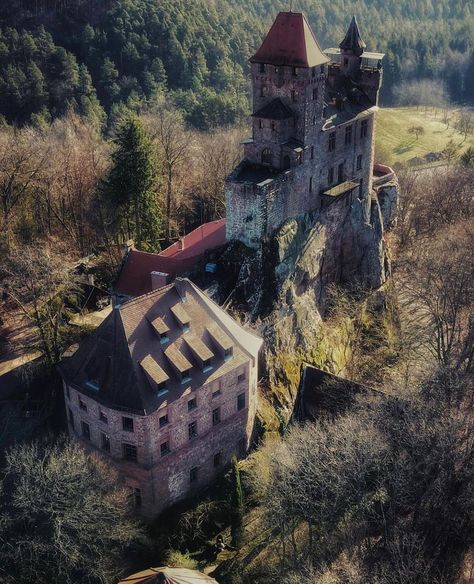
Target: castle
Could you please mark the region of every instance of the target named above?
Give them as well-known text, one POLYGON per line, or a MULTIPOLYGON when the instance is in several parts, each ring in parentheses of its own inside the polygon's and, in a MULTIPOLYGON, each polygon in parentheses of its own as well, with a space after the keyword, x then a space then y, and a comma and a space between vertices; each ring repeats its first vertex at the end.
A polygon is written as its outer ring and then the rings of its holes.
POLYGON ((280 12, 255 56, 250 59, 253 94, 252 137, 244 142, 244 159, 226 180, 227 240, 239 240, 251 247, 259 247, 260 243, 286 220, 320 208, 337 198, 346 198, 348 205, 353 197, 362 200, 368 220, 370 212, 370 197, 373 173, 375 116, 382 79, 382 54, 366 52, 355 17, 338 49, 322 50, 303 13, 280 12))

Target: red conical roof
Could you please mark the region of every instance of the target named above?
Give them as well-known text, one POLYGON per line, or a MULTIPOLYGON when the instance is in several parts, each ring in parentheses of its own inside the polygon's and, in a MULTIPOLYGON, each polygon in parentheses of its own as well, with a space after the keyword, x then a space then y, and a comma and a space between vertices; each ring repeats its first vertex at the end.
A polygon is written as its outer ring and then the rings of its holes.
POLYGON ((280 66, 313 67, 329 62, 329 60, 320 47, 303 13, 285 12, 280 12, 258 51, 250 60, 251 62, 264 63, 280 66))

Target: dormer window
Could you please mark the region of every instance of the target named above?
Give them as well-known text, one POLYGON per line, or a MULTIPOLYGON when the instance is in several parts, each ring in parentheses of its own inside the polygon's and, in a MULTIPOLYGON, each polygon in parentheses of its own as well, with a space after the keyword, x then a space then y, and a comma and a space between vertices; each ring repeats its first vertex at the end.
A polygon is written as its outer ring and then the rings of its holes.
POLYGON ((99 385, 97 381, 95 380, 90 380, 85 383, 87 388, 94 391, 98 391, 99 389, 99 385))
POLYGON ((208 372, 213 369, 212 364, 212 360, 210 359, 205 360, 207 361, 203 361, 202 366, 203 372, 208 372))
POLYGON ((160 397, 165 394, 168 393, 167 382, 165 381, 158 384, 157 389, 157 395, 160 397))
POLYGON ((181 373, 181 384, 184 384, 190 382, 192 378, 191 377, 191 369, 189 369, 182 372, 181 373))

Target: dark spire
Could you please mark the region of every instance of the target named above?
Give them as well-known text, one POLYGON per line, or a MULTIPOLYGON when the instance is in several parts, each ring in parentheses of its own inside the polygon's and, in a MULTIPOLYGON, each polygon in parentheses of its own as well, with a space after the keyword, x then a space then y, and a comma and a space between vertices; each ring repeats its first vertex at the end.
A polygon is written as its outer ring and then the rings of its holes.
POLYGON ((363 52, 366 47, 366 43, 362 40, 360 32, 357 21, 355 16, 353 16, 349 27, 345 37, 343 41, 339 44, 341 50, 345 50, 352 51, 355 55, 360 56, 363 52))

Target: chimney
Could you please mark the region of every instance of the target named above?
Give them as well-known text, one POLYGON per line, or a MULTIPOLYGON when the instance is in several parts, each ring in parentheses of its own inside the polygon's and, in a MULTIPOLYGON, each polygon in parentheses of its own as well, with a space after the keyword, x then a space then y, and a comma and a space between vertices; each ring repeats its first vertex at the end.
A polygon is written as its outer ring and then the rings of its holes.
POLYGON ((186 279, 179 277, 177 277, 174 282, 175 288, 178 293, 180 297, 182 302, 185 303, 186 301, 186 288, 187 286, 186 279))
POLYGON ((162 272, 152 271, 151 274, 151 278, 152 290, 156 290, 163 287, 167 285, 169 281, 169 274, 162 272))

